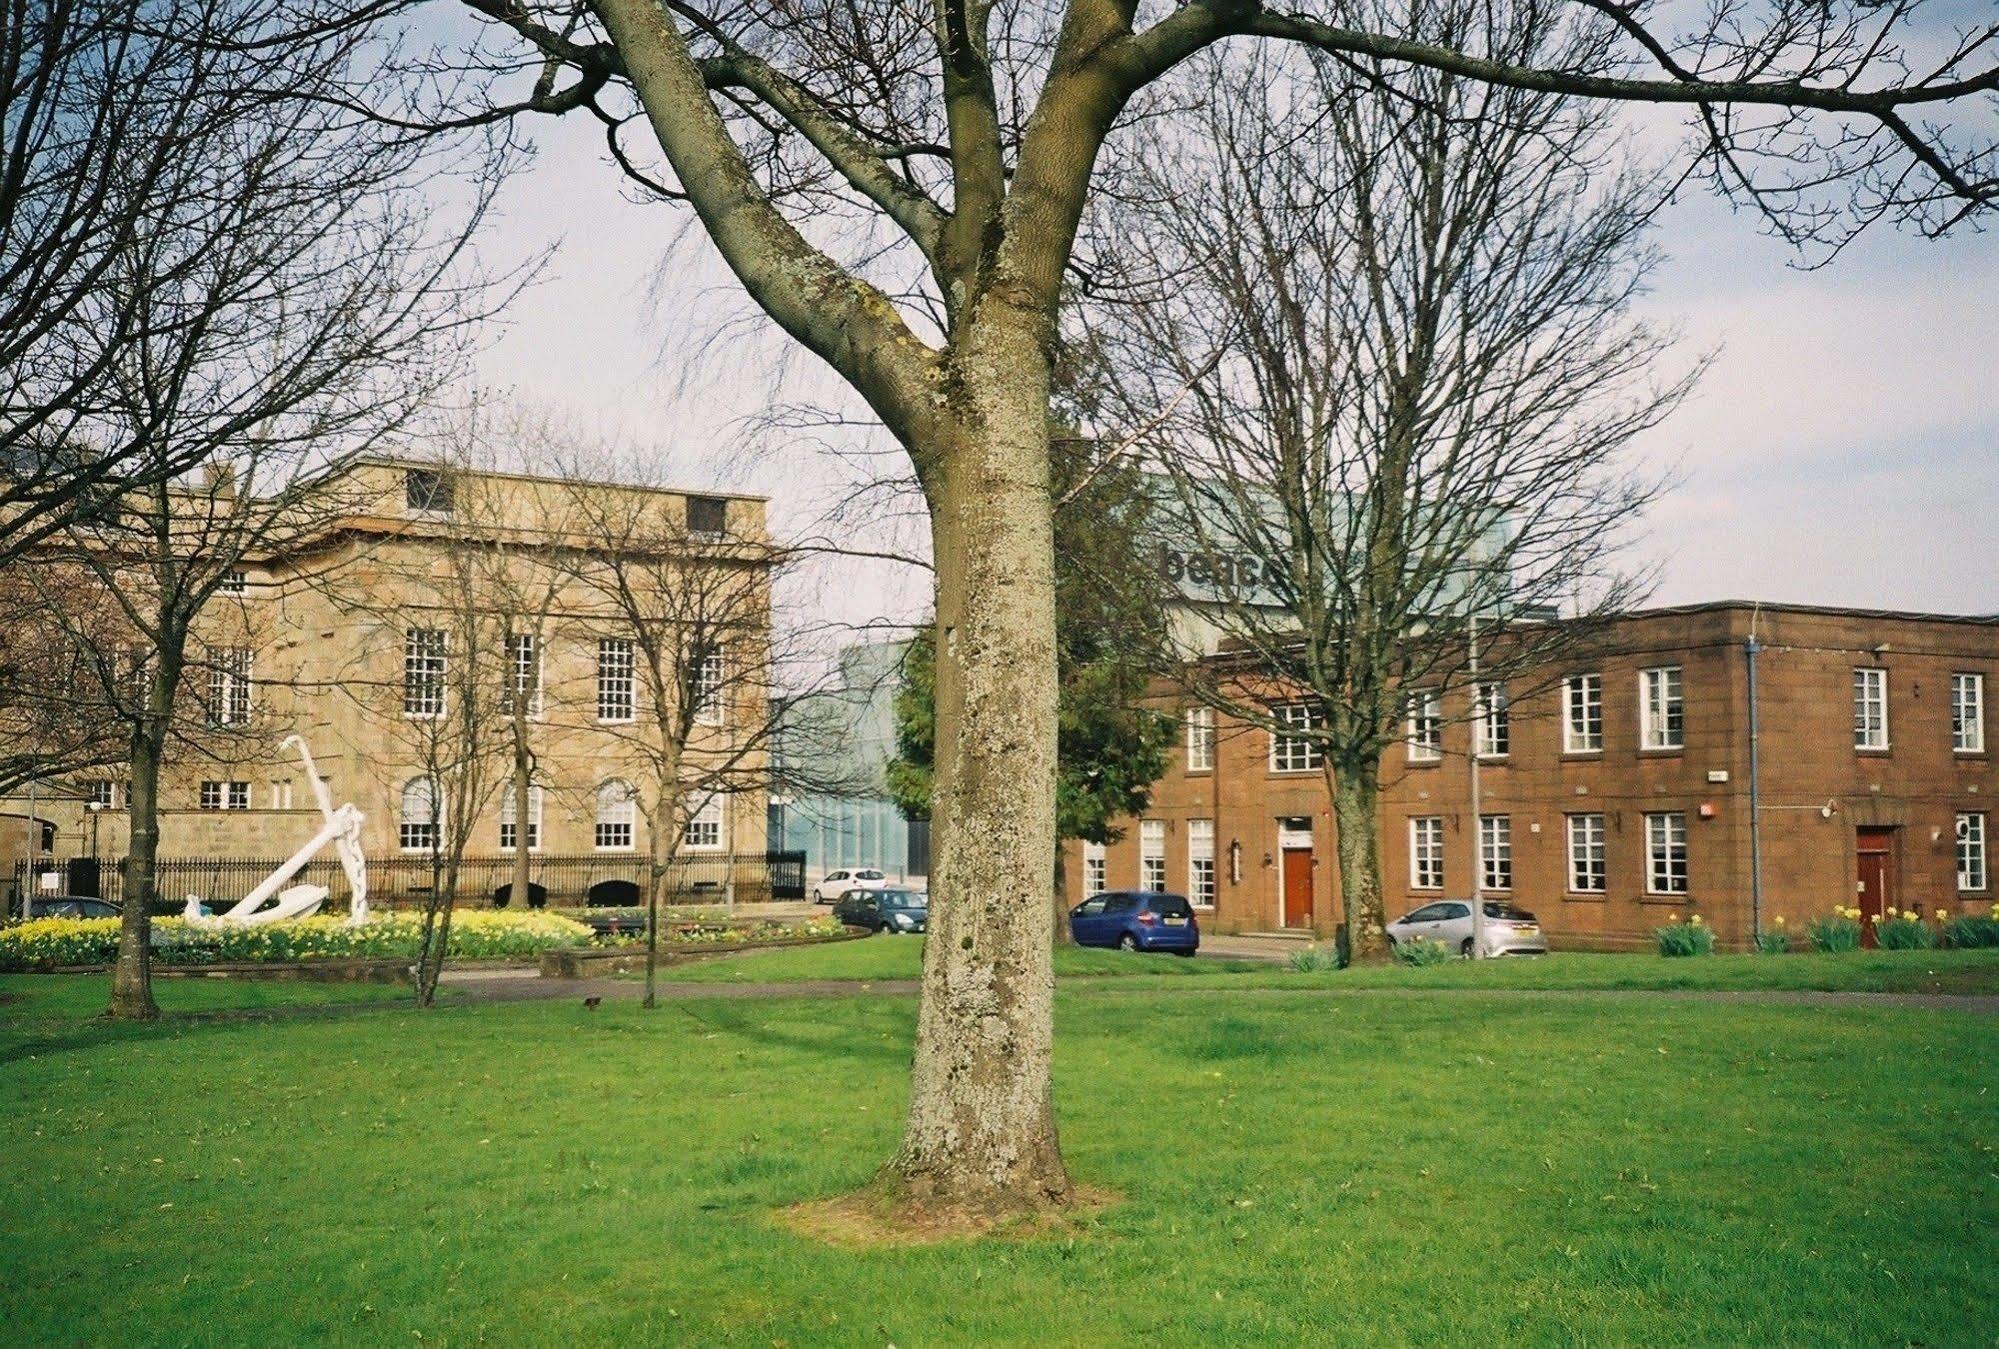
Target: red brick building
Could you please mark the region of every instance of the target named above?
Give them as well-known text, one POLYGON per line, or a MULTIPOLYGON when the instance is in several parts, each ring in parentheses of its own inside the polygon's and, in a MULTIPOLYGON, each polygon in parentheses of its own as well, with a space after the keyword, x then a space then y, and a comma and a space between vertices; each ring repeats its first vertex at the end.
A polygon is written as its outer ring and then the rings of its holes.
MULTIPOLYGON (((1474 726, 1465 694, 1410 723, 1410 738, 1387 755, 1379 826, 1389 918, 1437 898, 1468 895, 1478 864, 1486 890, 1535 911, 1557 949, 1643 947, 1670 912, 1702 914, 1728 947, 1749 943, 1759 843, 1763 916, 1796 927, 1839 904, 1983 912, 1994 900, 1992 841, 1999 794, 1989 699, 1999 679, 1999 620, 1725 602, 1637 612, 1615 622, 1590 654, 1491 699, 1504 712, 1474 726), (1751 662, 1755 667, 1758 769, 1751 807, 1751 662), (1479 729, 1481 808, 1473 815, 1469 754, 1479 729)), ((1308 743, 1196 711, 1147 812, 1106 848, 1070 843, 1066 870, 1084 889, 1141 887, 1186 892, 1212 932, 1306 929, 1330 937, 1340 917, 1334 829, 1326 783, 1308 743)))

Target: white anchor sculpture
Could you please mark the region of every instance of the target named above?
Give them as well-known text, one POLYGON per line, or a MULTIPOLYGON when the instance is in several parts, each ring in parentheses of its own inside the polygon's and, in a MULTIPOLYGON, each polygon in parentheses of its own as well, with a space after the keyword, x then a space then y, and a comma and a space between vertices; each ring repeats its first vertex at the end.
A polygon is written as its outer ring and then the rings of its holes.
MULTIPOLYGON (((307 883, 280 889, 329 843, 334 845, 351 890, 349 925, 358 927, 367 921, 367 885, 361 839, 362 813, 350 802, 335 808, 303 737, 291 734, 281 744, 298 748, 306 776, 326 822, 318 833, 229 910, 212 920, 255 926, 315 914, 330 894, 326 887, 307 883), (275 896, 275 903, 262 907, 275 896)), ((201 898, 189 893, 183 915, 190 920, 203 918, 201 898)))

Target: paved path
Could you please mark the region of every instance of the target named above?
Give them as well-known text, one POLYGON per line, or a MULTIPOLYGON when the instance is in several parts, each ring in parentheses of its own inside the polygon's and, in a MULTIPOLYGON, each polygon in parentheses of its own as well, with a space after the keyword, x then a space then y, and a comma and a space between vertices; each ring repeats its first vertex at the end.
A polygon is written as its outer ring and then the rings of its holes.
MULTIPOLYGON (((1365 989, 1303 984, 1295 988, 1271 987, 1229 990, 1234 996, 1421 997, 1457 997, 1505 1001, 1527 999, 1567 1000, 1580 999, 1652 1000, 1875 1008, 1913 1008, 1999 1015, 1999 995, 1936 995, 1904 993, 1785 990, 1645 990, 1418 988, 1365 989)), ((532 970, 490 970, 446 971, 443 981, 472 1001, 514 1001, 601 998, 633 1001, 643 995, 643 980, 622 978, 542 979, 532 970)), ((660 1000, 767 999, 855 996, 910 996, 920 991, 916 979, 870 981, 830 980, 775 982, 708 983, 659 980, 660 1000)), ((1133 976, 1073 976, 1060 979, 1060 987, 1098 992, 1160 994, 1214 992, 1218 986, 1203 980, 1139 980, 1133 976)))

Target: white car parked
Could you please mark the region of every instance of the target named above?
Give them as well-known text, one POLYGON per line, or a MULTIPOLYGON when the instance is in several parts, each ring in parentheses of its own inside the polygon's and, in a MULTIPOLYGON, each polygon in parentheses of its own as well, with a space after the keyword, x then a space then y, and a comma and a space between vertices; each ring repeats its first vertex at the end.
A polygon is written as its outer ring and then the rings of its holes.
POLYGON ((820 903, 834 903, 851 890, 881 890, 889 884, 885 873, 875 868, 834 870, 827 874, 814 889, 814 899, 820 903))

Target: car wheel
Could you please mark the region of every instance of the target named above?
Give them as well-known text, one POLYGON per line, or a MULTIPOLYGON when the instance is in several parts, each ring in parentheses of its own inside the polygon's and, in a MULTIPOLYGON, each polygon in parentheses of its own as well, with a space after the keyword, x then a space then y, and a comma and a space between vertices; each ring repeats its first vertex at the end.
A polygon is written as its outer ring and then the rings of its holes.
POLYGON ((1118 949, 1127 952, 1134 952, 1139 949, 1138 942, 1132 934, 1126 933, 1119 938, 1118 949))
POLYGON ((1467 959, 1472 959, 1474 956, 1474 939, 1466 938, 1461 946, 1461 957, 1467 959))
POLYGON ((1193 958, 1196 954, 1195 949, 1180 949, 1174 953, 1181 958, 1193 958))

